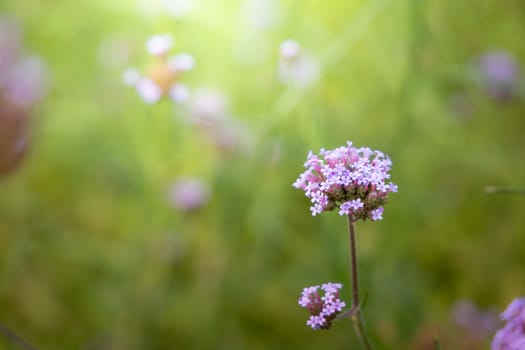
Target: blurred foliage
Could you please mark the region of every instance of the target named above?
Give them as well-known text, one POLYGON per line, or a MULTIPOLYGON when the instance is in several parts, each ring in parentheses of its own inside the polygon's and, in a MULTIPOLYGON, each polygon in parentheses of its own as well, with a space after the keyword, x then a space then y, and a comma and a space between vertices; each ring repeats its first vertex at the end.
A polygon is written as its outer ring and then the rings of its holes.
POLYGON ((357 224, 361 287, 369 293, 364 315, 379 349, 432 349, 435 337, 445 349, 463 348, 466 335, 450 318, 451 305, 458 299, 471 299, 482 307, 503 308, 511 299, 524 294, 525 284, 525 198, 521 195, 484 193, 485 186, 525 187, 524 95, 521 85, 513 98, 501 101, 489 98, 471 70, 478 56, 494 49, 504 49, 522 63, 525 58, 525 3, 519 0, 441 1, 415 0, 291 1, 273 2, 277 10, 273 23, 261 29, 247 21, 245 0, 200 1, 193 11, 178 20, 160 10, 154 1, 76 1, 3 0, 0 9, 22 23, 25 45, 47 62, 52 82, 46 98, 33 115, 30 148, 20 168, 0 180, 0 321, 41 349, 285 349, 358 348, 349 322, 336 323, 329 332, 314 332, 304 325, 308 314, 296 304, 302 287, 327 281, 344 283, 343 298, 350 298, 346 221, 333 212, 312 218, 304 194, 290 186, 301 171, 308 151, 341 146, 348 140, 386 152, 393 160, 392 180, 399 185, 399 193, 392 195, 382 221, 357 224), (190 90, 211 86, 229 97, 231 113, 245 125, 252 146, 242 150, 221 151, 184 120, 185 108, 167 100, 149 106, 120 81, 126 67, 147 63, 144 41, 156 33, 170 33, 176 38, 175 51, 188 51, 196 58, 196 68, 183 77, 190 90), (321 62, 322 77, 310 87, 283 86, 276 77, 279 43, 292 37, 321 62), (183 214, 170 207, 166 192, 175 178, 188 175, 206 178, 212 189, 211 201, 198 211, 183 214))

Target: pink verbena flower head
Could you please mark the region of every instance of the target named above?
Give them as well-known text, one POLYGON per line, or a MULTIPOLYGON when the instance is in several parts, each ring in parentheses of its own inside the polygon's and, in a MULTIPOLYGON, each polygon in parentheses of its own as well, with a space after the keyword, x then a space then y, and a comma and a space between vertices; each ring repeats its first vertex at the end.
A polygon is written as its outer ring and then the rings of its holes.
POLYGON ((500 316, 502 320, 506 321, 506 325, 496 333, 491 345, 492 350, 520 350, 525 349, 525 297, 514 300, 500 316))
POLYGON ((339 291, 342 287, 342 284, 336 283, 326 283, 320 286, 318 285, 304 288, 298 302, 300 306, 307 309, 311 315, 306 324, 315 330, 320 329, 329 329, 333 320, 342 310, 347 305, 339 299, 339 291), (323 295, 319 294, 319 289, 321 289, 323 295))
POLYGON ((382 220, 383 206, 387 201, 389 192, 397 192, 397 187, 394 183, 386 181, 391 177, 389 173, 392 163, 390 159, 380 151, 375 151, 365 147, 359 148, 353 147, 351 142, 347 142, 347 146, 329 150, 321 149, 320 156, 309 152, 305 165, 306 169, 293 184, 294 187, 305 191, 305 195, 311 199, 312 205, 310 209, 314 216, 325 211, 338 210, 339 215, 349 215, 354 220, 363 219, 382 220))
POLYGON ((49 79, 47 66, 38 56, 26 53, 23 41, 21 28, 15 19, 0 13, 0 177, 14 170, 22 161, 30 143, 30 133, 32 122, 32 114, 37 103, 41 101, 46 93, 48 88, 49 79))

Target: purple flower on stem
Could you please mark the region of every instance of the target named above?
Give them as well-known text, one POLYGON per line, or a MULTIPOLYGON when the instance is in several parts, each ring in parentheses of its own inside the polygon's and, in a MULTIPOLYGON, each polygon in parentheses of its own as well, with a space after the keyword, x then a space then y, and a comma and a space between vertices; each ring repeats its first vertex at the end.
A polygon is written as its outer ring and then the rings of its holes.
POLYGON ((496 333, 491 345, 492 350, 520 350, 525 349, 525 297, 514 300, 500 316, 502 320, 506 321, 506 325, 496 333))
POLYGON ((347 142, 347 146, 329 150, 320 149, 320 157, 310 151, 304 166, 307 170, 300 175, 293 185, 294 187, 305 191, 305 195, 311 199, 312 205, 310 209, 314 216, 325 211, 332 211, 338 209, 339 215, 350 215, 353 221, 360 219, 366 220, 368 218, 374 221, 382 219, 383 210, 382 206, 387 202, 388 194, 392 192, 397 192, 397 187, 394 183, 386 181, 391 177, 389 173, 392 163, 390 159, 380 151, 375 151, 365 147, 359 148, 353 147, 351 142, 347 142))
POLYGON ((342 284, 336 283, 326 283, 320 286, 318 285, 304 288, 298 302, 300 306, 307 309, 311 315, 306 324, 315 330, 320 329, 330 329, 331 323, 347 304, 339 299, 339 291, 342 287, 342 284), (324 292, 322 296, 319 293, 319 288, 324 292))
MULTIPOLYGON (((314 216, 325 211, 332 211, 338 209, 338 214, 347 216, 348 224, 352 294, 352 301, 350 310, 339 316, 343 318, 351 318, 357 335, 365 349, 372 350, 372 344, 367 334, 362 315, 359 294, 356 245, 354 222, 360 219, 364 220, 368 218, 374 221, 382 219, 383 206, 387 201, 388 193, 397 192, 397 187, 394 183, 386 181, 391 177, 389 173, 392 163, 389 158, 379 151, 375 151, 365 147, 361 148, 354 148, 351 142, 347 142, 347 146, 329 150, 321 149, 319 156, 310 151, 304 165, 306 169, 292 185, 297 188, 302 189, 312 202, 311 211, 314 216)), ((328 283, 323 285, 305 288, 299 301, 300 305, 308 309, 312 315, 306 324, 314 329, 329 329, 331 323, 346 305, 339 298, 339 291, 341 284, 328 283), (325 294, 321 297, 318 292, 319 287, 325 294)))

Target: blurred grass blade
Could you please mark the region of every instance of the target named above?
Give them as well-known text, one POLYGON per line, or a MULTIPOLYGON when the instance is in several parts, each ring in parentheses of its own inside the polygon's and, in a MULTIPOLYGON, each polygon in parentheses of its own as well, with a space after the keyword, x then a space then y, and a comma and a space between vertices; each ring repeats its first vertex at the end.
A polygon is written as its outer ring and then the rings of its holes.
POLYGON ((521 188, 515 188, 499 187, 489 186, 485 188, 485 192, 488 194, 508 194, 525 195, 525 189, 521 188))
MULTIPOLYGON (((354 17, 350 20, 348 25, 342 30, 341 34, 333 39, 320 54, 321 67, 328 67, 335 64, 344 56, 347 51, 351 49, 366 32, 380 15, 385 11, 391 0, 377 0, 379 1, 369 2, 360 9, 354 17)), ((305 89, 294 89, 290 88, 283 91, 274 104, 268 117, 264 118, 265 124, 263 131, 269 129, 275 125, 280 123, 285 116, 289 115, 294 108, 301 103, 305 93, 305 89)))
POLYGON ((0 331, 3 335, 14 343, 18 345, 22 348, 26 350, 37 350, 37 348, 36 348, 30 344, 20 337, 7 327, 2 324, 0 324, 0 331))
POLYGON ((437 350, 441 350, 441 346, 438 338, 437 337, 436 335, 434 338, 434 349, 437 350))

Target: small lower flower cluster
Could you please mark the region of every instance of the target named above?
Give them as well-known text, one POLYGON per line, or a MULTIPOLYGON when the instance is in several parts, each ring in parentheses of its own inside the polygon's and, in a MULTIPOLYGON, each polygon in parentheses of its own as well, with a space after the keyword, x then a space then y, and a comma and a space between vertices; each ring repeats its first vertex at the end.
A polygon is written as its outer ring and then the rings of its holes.
POLYGON ((525 349, 525 297, 522 297, 513 301, 501 315, 502 320, 506 321, 506 325, 497 332, 492 342, 492 350, 521 350, 525 349))
POLYGON ((311 315, 306 324, 315 330, 320 329, 329 329, 333 320, 342 310, 346 306, 345 302, 339 299, 339 289, 343 288, 341 283, 325 283, 320 286, 318 285, 304 288, 298 302, 301 307, 308 309, 311 315), (320 289, 325 293, 322 297, 318 291, 320 289))
POLYGON ((385 181, 391 177, 389 173, 392 164, 391 160, 381 152, 372 150, 366 147, 358 148, 353 147, 351 142, 347 142, 347 147, 340 147, 333 150, 327 150, 321 149, 320 154, 322 158, 310 152, 304 165, 307 170, 303 172, 293 185, 294 187, 305 191, 305 195, 311 199, 312 205, 310 209, 314 216, 323 212, 338 209, 339 215, 350 215, 355 220, 368 218, 374 221, 382 219, 383 206, 387 201, 389 192, 397 192, 397 187, 394 183, 385 181))

